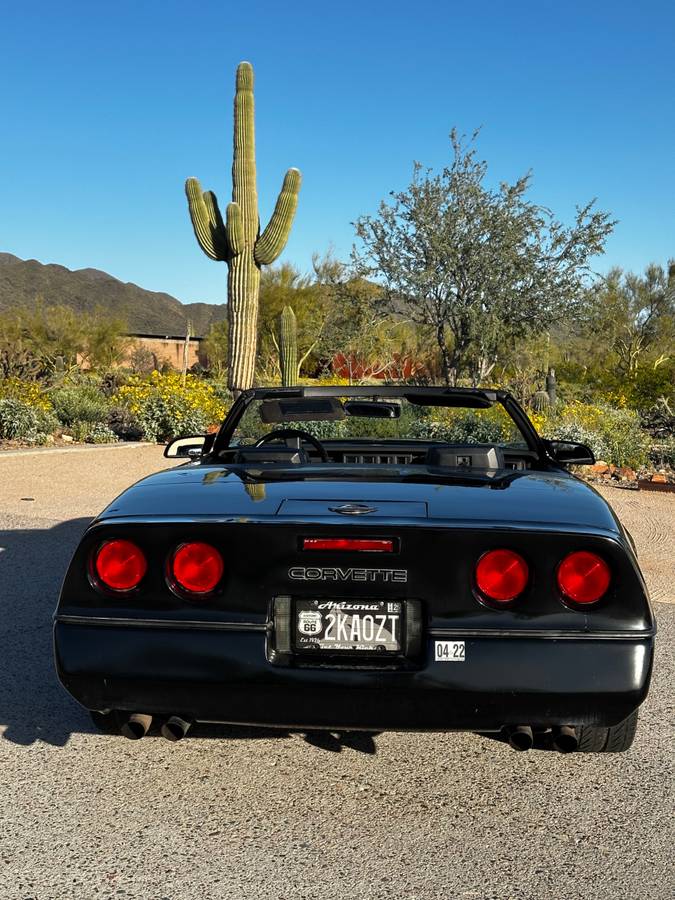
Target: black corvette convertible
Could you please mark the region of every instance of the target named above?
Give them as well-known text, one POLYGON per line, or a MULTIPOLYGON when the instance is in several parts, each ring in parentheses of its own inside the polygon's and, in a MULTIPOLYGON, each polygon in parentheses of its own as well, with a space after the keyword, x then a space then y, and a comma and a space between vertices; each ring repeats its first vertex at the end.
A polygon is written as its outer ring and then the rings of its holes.
POLYGON ((638 708, 648 692, 656 629, 631 539, 601 496, 565 468, 594 461, 584 445, 542 440, 511 395, 495 390, 376 386, 248 390, 237 399, 217 434, 174 440, 165 456, 186 458, 186 464, 148 477, 121 494, 87 529, 68 569, 54 619, 56 665, 62 683, 103 729, 141 738, 153 721, 170 740, 182 737, 193 722, 242 723, 311 731, 460 730, 496 733, 518 749, 547 745, 562 751, 613 752, 629 749, 635 735, 638 708))

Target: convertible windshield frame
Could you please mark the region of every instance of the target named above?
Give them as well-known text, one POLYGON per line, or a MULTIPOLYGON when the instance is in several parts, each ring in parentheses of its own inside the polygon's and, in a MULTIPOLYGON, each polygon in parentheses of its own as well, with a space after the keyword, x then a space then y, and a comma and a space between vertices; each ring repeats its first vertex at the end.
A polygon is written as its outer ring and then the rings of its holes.
POLYGON ((509 392, 494 389, 437 387, 423 387, 403 385, 381 385, 361 386, 323 385, 319 386, 301 386, 289 388, 255 388, 242 392, 237 398, 223 421, 212 446, 211 454, 215 456, 231 447, 230 442, 242 417, 251 403, 264 400, 294 398, 329 397, 356 399, 388 399, 403 398, 414 404, 485 409, 500 404, 519 430, 529 450, 535 452, 541 462, 548 461, 548 456, 545 444, 521 406, 509 392))

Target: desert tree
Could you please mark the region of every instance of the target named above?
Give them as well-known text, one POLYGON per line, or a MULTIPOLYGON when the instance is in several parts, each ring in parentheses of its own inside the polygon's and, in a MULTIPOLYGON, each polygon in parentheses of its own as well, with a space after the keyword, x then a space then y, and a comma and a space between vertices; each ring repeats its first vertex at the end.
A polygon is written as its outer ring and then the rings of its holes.
POLYGON ((301 370, 319 348, 329 313, 328 299, 312 276, 303 274, 291 264, 286 263, 273 268, 266 269, 261 273, 260 294, 260 306, 258 322, 259 340, 257 368, 260 381, 264 383, 276 380, 280 374, 279 322, 285 306, 292 309, 296 319, 297 343, 297 360, 295 380, 299 377, 301 370))
POLYGON ((651 351, 662 350, 657 355, 661 361, 665 361, 668 354, 672 355, 675 341, 675 260, 670 260, 667 268, 653 263, 647 266, 642 276, 627 272, 624 276, 619 270, 612 270, 600 291, 600 300, 612 299, 615 312, 614 324, 615 332, 613 349, 617 355, 619 371, 628 376, 633 376, 637 370, 640 360, 651 351))
POLYGON ((478 158, 475 147, 476 131, 469 140, 451 131, 452 160, 439 174, 415 162, 411 185, 381 203, 377 214, 361 216, 354 225, 359 243, 353 250, 353 262, 363 276, 381 283, 383 301, 389 309, 433 331, 440 356, 443 376, 447 384, 455 384, 460 376, 469 376, 475 384, 490 374, 504 345, 527 333, 538 334, 581 304, 592 275, 589 263, 592 257, 601 252, 614 225, 607 213, 596 210, 592 201, 578 208, 571 226, 558 221, 550 210, 527 199, 531 181, 529 172, 511 184, 503 182, 496 188, 489 187, 487 163, 478 158))
POLYGON ((315 255, 313 261, 316 283, 324 299, 326 314, 321 341, 322 356, 327 362, 340 359, 343 368, 347 369, 350 381, 357 381, 364 377, 381 377, 394 379, 400 376, 402 363, 407 359, 419 360, 423 357, 424 331, 415 326, 403 315, 389 309, 382 301, 383 287, 362 277, 350 266, 338 260, 330 252, 322 257, 315 255))

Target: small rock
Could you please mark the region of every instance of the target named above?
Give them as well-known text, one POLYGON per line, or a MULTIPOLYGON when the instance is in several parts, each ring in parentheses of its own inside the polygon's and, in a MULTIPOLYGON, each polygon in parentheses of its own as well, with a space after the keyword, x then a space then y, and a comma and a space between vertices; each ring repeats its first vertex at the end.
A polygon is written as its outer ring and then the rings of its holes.
POLYGON ((635 471, 629 467, 626 466, 618 468, 617 473, 622 479, 630 480, 631 481, 635 480, 637 476, 635 471))
POLYGON ((663 484, 667 483, 667 477, 665 474, 657 473, 652 475, 651 481, 657 483, 663 483, 663 484))
POLYGON ((62 438, 62 441, 67 443, 71 443, 75 440, 74 439, 71 435, 63 434, 61 440, 62 438))
POLYGON ((598 461, 591 467, 591 471, 595 474, 603 475, 609 472, 609 466, 606 462, 602 461, 598 461))

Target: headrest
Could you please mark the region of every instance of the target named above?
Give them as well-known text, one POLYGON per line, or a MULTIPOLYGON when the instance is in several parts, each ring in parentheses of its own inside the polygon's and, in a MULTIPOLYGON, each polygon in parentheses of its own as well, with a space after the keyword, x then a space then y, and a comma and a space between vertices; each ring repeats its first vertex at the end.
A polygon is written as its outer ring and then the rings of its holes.
POLYGON ((427 452, 425 460, 426 465, 456 468, 467 468, 500 469, 504 467, 504 456, 501 448, 486 444, 444 444, 430 447, 427 452))

